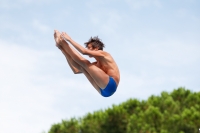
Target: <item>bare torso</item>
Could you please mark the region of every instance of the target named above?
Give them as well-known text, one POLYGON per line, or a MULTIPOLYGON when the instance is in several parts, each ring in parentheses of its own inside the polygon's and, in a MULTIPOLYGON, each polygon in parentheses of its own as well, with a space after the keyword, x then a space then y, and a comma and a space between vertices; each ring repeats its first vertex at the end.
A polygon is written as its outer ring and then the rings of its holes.
POLYGON ((101 57, 93 57, 98 61, 94 63, 96 64, 95 65, 101 69, 107 74, 112 77, 113 77, 113 78, 115 81, 117 85, 118 85, 118 84, 120 80, 120 73, 118 67, 116 63, 110 54, 104 51, 103 50, 103 55, 105 56, 101 57))

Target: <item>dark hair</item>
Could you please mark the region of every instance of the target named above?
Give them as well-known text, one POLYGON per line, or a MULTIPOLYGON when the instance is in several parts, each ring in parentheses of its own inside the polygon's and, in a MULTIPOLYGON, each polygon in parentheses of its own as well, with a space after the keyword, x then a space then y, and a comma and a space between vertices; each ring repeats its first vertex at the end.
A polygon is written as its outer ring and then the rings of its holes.
POLYGON ((93 48, 98 48, 98 50, 103 50, 103 46, 104 47, 106 46, 102 43, 104 42, 100 42, 102 41, 98 38, 98 36, 94 37, 91 37, 88 42, 83 43, 87 46, 85 47, 88 47, 88 44, 91 44, 93 48))

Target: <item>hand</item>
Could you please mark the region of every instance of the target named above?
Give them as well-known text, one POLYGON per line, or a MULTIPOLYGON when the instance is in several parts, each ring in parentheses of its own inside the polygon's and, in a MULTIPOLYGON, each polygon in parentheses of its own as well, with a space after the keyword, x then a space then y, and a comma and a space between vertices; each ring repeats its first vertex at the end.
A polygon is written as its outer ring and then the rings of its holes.
POLYGON ((61 36, 64 40, 69 41, 71 40, 71 38, 67 33, 63 32, 62 32, 61 36))

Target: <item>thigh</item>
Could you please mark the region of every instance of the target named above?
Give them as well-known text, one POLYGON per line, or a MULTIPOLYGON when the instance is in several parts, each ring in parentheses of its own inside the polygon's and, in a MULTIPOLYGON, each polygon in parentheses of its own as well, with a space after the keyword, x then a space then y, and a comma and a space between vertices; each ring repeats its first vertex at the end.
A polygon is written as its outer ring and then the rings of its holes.
POLYGON ((83 67, 81 70, 90 82, 97 91, 101 94, 100 88, 89 74, 83 67))
POLYGON ((100 88, 103 89, 106 87, 109 81, 109 75, 108 75, 102 70, 100 68, 93 64, 90 63, 86 65, 88 66, 83 68, 89 73, 89 74, 100 88))

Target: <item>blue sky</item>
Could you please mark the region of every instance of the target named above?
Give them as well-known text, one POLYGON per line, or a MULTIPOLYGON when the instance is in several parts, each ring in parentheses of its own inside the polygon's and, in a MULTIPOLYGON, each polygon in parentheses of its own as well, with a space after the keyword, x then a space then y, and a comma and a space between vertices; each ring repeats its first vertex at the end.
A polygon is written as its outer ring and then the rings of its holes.
MULTIPOLYGON (((200 91, 200 51, 200 1, 196 0, 170 0, 166 1, 162 0, 109 0, 105 1, 95 0, 76 1, 70 0, 59 0, 55 1, 51 0, 0 0, 0 109, 0 132, 5 133, 40 133, 44 131, 48 131, 52 124, 59 122, 63 119, 84 116, 86 113, 101 109, 105 109, 109 107, 113 104, 118 104, 130 98, 136 98, 141 100, 146 99, 151 95, 158 95, 163 91, 171 92, 174 88, 185 87, 193 91, 200 91), (119 67, 121 75, 121 80, 117 91, 111 98, 105 98, 101 97, 83 75, 74 75, 68 66, 64 57, 60 51, 56 48, 53 36, 53 29, 67 32, 76 42, 83 44, 92 36, 99 36, 106 45, 105 51, 111 52, 119 67)), ((83 56, 91 61, 95 61, 85 56, 83 56)))

